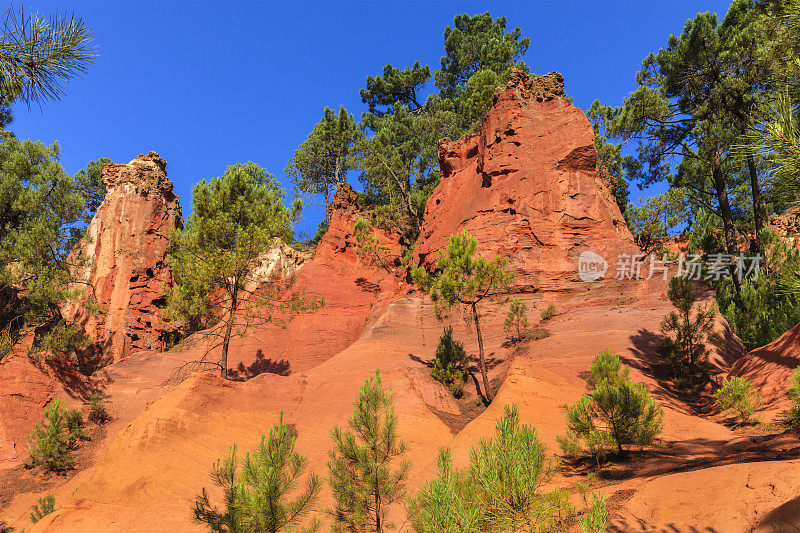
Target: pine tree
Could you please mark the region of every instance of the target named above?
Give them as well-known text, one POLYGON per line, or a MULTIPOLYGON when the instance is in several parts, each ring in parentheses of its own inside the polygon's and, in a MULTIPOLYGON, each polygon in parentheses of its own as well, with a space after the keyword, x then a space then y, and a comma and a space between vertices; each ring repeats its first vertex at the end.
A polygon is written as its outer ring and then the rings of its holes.
POLYGON ((306 140, 296 150, 285 171, 300 192, 306 194, 318 194, 323 196, 326 213, 326 222, 330 222, 330 213, 328 213, 328 205, 340 183, 345 182, 347 173, 351 166, 350 150, 353 143, 357 140, 359 132, 351 114, 341 105, 338 115, 331 109, 325 106, 323 118, 316 124, 306 140))
POLYGON ((70 289, 70 282, 74 280, 75 267, 85 265, 86 257, 69 255, 82 233, 78 225, 85 202, 76 183, 64 170, 59 161, 59 148, 56 142, 50 146, 5 135, 0 138, 0 330, 5 340, 4 345, 10 347, 22 327, 38 328, 34 343, 35 350, 46 343, 53 351, 66 353, 79 342, 80 336, 63 317, 61 311, 64 304, 77 298, 77 291, 70 289))
POLYGON ((423 268, 412 264, 411 270, 413 282, 430 294, 434 302, 437 314, 440 315, 450 309, 453 305, 460 304, 469 306, 476 328, 479 350, 479 364, 483 382, 483 396, 487 403, 491 402, 492 398, 487 371, 477 305, 488 295, 506 289, 513 279, 514 275, 505 271, 507 261, 498 255, 490 261, 480 257, 474 257, 478 242, 465 231, 450 236, 447 247, 447 254, 439 250, 436 271, 431 275, 423 268))
POLYGON ((55 510, 55 497, 51 494, 46 495, 48 496, 38 498, 38 503, 33 505, 30 515, 31 522, 35 524, 43 518, 55 510))
POLYGON ((35 12, 27 14, 22 9, 18 14, 13 6, 6 9, 3 18, 2 48, 0 52, 0 90, 4 101, 8 102, 18 98, 27 104, 50 100, 58 100, 64 93, 63 83, 71 77, 85 73, 89 64, 93 62, 94 51, 89 45, 92 39, 90 30, 80 18, 55 15, 47 19, 35 12))
POLYGON ((194 511, 195 520, 208 526, 211 531, 235 533, 253 532, 264 533, 278 533, 291 527, 293 531, 312 532, 319 528, 319 521, 315 519, 305 528, 299 526, 311 510, 321 490, 321 480, 314 474, 310 475, 303 491, 298 494, 296 490, 297 484, 305 469, 307 460, 295 450, 295 437, 291 435, 289 425, 283 422, 282 411, 278 423, 271 428, 267 440, 263 435, 258 449, 245 455, 243 461, 238 457, 236 444, 232 445, 228 458, 217 462, 212 469, 212 479, 224 492, 224 508, 220 509, 213 505, 205 488, 196 499, 194 511))
POLYGON ((715 392, 715 400, 720 411, 730 413, 734 415, 740 424, 746 424, 750 422, 753 415, 757 409, 761 407, 763 400, 758 390, 753 387, 752 383, 742 377, 734 376, 729 376, 724 381, 720 389, 715 392))
POLYGON ((475 505, 477 496, 467 473, 453 467, 450 449, 441 449, 437 460, 438 468, 438 477, 426 484, 410 502, 409 511, 410 517, 415 530, 420 533, 477 533, 480 529, 482 510, 475 505))
POLYGON ((354 224, 353 233, 356 240, 356 253, 366 264, 373 265, 378 265, 389 273, 392 274, 392 265, 396 257, 393 257, 388 248, 382 244, 378 238, 374 236, 375 227, 369 220, 360 217, 354 224))
POLYGON ((516 330, 516 340, 521 340, 523 337, 523 331, 527 329, 528 325, 527 314, 527 305, 518 298, 515 298, 510 304, 509 309, 504 322, 504 329, 507 333, 516 330))
POLYGON ((300 310, 318 307, 321 303, 314 299, 307 301, 300 291, 293 291, 294 277, 285 280, 274 278, 253 288, 252 276, 256 259, 270 247, 276 238, 290 240, 292 233, 292 223, 300 211, 299 199, 290 210, 283 203, 284 193, 275 177, 255 163, 229 165, 222 177, 201 181, 193 187, 193 212, 187 221, 185 230, 176 230, 171 237, 168 253, 175 284, 168 297, 168 315, 184 322, 191 331, 213 326, 206 334, 217 338, 211 349, 222 348, 219 361, 193 361, 181 367, 179 371, 205 364, 219 368, 222 377, 227 379, 229 346, 232 335, 243 335, 251 326, 270 322, 281 323, 278 313, 289 317, 300 310))
POLYGON ((106 190, 105 186, 102 181, 102 170, 105 165, 113 164, 112 159, 103 157, 89 162, 86 167, 75 174, 74 179, 79 190, 85 201, 84 211, 82 217, 84 223, 88 224, 105 198, 106 190))
POLYGON ((453 338, 453 330, 452 325, 444 328, 443 333, 439 340, 433 361, 433 367, 430 372, 433 378, 448 386, 455 397, 460 397, 463 393, 464 382, 465 382, 469 364, 468 358, 462 344, 453 338))
POLYGON ((71 436, 59 398, 55 399, 44 412, 38 424, 28 438, 31 447, 29 461, 32 466, 40 465, 44 470, 56 472, 65 470, 73 466, 75 460, 71 448, 71 436))
MULTIPOLYGON (((762 49, 771 36, 752 0, 734 0, 722 21, 712 12, 702 12, 686 22, 683 33, 669 37, 664 47, 646 57, 636 77, 638 88, 627 97, 622 106, 612 108, 595 102, 589 114, 600 118, 608 137, 625 141, 637 140, 637 156, 626 163, 628 174, 643 185, 666 180, 671 187, 684 187, 695 205, 712 210, 721 219, 724 247, 729 255, 738 255, 735 224, 736 206, 731 205, 731 194, 736 184, 749 188, 753 209, 753 234, 757 236, 766 222, 757 162, 751 157, 738 158, 734 149, 755 119, 755 111, 771 89, 772 77, 769 62, 762 61, 762 49)), ((734 280, 738 293, 738 278, 734 280)))
POLYGON ((401 460, 406 448, 397 431, 391 389, 387 392, 383 388, 379 372, 376 370, 374 377, 370 378, 360 390, 355 403, 355 411, 349 422, 350 430, 343 430, 337 425, 331 433, 336 447, 329 452, 329 480, 334 496, 334 506, 329 511, 334 520, 332 531, 365 532, 381 533, 393 527, 385 522, 388 508, 405 498, 406 491, 404 483, 410 466, 408 461, 401 460))
POLYGON ((541 488, 553 474, 552 465, 545 453, 545 447, 538 438, 535 429, 520 425, 517 406, 506 406, 504 416, 497 421, 495 439, 482 439, 477 448, 471 449, 469 473, 477 488, 478 498, 482 503, 484 520, 489 523, 491 531, 538 531, 545 528, 554 518, 553 510, 542 494, 541 488))
POLYGON ((708 350, 704 341, 713 333, 715 310, 711 307, 706 307, 693 312, 697 298, 694 291, 694 281, 685 277, 672 277, 667 294, 669 300, 676 310, 669 313, 662 323, 662 331, 666 336, 674 332, 675 338, 667 337, 662 347, 662 352, 668 359, 674 371, 679 375, 684 375, 697 372, 702 364, 707 360, 708 350))
MULTIPOLYGON (((438 477, 423 487, 409 505, 409 515, 415 530, 420 533, 504 533, 509 531, 534 533, 568 531, 575 522, 576 511, 563 491, 550 491, 543 489, 554 473, 553 462, 547 457, 545 447, 538 438, 535 429, 520 424, 518 409, 515 405, 505 406, 504 415, 497 421, 494 439, 482 439, 479 444, 470 450, 470 464, 465 470, 453 468, 450 450, 441 449, 438 461, 438 477)), ((594 531, 602 531, 605 526, 605 498, 594 493, 589 504, 587 485, 582 491, 586 501, 587 514, 592 514, 583 522, 594 531)))
POLYGON ((590 370, 590 376, 587 382, 595 388, 575 405, 567 408, 568 434, 558 438, 563 452, 568 455, 576 455, 582 452, 581 440, 596 460, 614 453, 621 455, 626 447, 633 445, 644 446, 651 444, 662 430, 663 412, 659 404, 653 400, 645 386, 630 381, 629 368, 619 363, 619 356, 610 349, 606 349, 597 356, 590 370))

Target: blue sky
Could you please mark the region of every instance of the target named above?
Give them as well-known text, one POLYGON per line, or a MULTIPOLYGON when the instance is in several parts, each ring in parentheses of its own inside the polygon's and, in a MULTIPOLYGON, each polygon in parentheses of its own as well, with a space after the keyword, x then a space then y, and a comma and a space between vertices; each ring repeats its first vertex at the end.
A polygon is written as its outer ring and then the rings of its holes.
MULTIPOLYGON (((477 2, 71 2, 32 2, 25 5, 42 13, 73 12, 92 27, 99 57, 83 78, 70 81, 65 99, 29 109, 18 103, 11 129, 18 137, 60 143, 62 165, 72 174, 94 158, 109 157, 116 162, 127 162, 140 153, 156 149, 168 162, 167 170, 187 217, 191 208, 191 186, 201 179, 221 175, 228 164, 253 160, 275 174, 288 190, 291 186, 283 171, 290 156, 321 116, 325 105, 336 108, 343 103, 358 119, 365 108, 358 95, 368 74, 378 74, 387 62, 402 68, 417 60, 436 69, 443 51, 443 31, 457 13, 490 13, 508 18, 509 27, 519 26, 532 43, 524 59, 537 74, 557 70, 565 75, 566 89, 580 109, 586 110, 594 99, 617 105, 634 87, 634 76, 646 54, 664 45, 670 33, 680 33, 686 20, 700 11, 713 11, 723 17, 730 2, 710 0, 620 1, 505 2, 477 2)), ((321 207, 308 207, 296 229, 311 235, 324 215, 321 207)), ((643 194, 632 186, 632 200, 643 194)))

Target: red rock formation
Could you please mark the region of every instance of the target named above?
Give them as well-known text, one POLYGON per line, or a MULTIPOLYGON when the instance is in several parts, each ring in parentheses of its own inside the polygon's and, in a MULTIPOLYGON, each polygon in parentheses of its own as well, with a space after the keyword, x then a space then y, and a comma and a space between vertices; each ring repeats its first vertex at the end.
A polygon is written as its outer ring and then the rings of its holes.
POLYGON ((134 350, 163 348, 161 313, 164 290, 172 281, 165 259, 169 236, 173 229, 183 227, 180 204, 165 171, 166 161, 155 152, 151 151, 126 164, 110 164, 103 168, 102 179, 106 189, 106 197, 93 218, 87 231, 90 238, 79 244, 79 251, 88 257, 90 266, 81 272, 82 280, 91 286, 102 311, 97 317, 89 316, 82 307, 74 307, 66 313, 83 323, 88 334, 95 344, 103 363, 120 360, 134 350))
POLYGON ((424 222, 415 249, 414 261, 431 265, 436 260, 436 251, 444 247, 450 234, 465 230, 478 239, 480 253, 509 257, 511 269, 517 273, 516 285, 519 290, 562 290, 578 283, 578 255, 585 250, 592 250, 607 260, 610 267, 604 279, 614 278, 618 254, 638 252, 619 210, 612 196, 596 174, 597 157, 592 128, 585 115, 563 96, 563 78, 556 72, 537 79, 516 70, 507 86, 496 91, 494 104, 482 121, 479 132, 456 141, 442 140, 439 147, 441 182, 427 201, 424 222))
POLYGON ((789 404, 789 398, 787 393, 790 383, 791 374, 800 364, 800 323, 772 342, 762 347, 754 349, 735 363, 731 369, 731 374, 745 378, 757 387, 765 401, 765 411, 761 414, 768 419, 778 416, 789 404))

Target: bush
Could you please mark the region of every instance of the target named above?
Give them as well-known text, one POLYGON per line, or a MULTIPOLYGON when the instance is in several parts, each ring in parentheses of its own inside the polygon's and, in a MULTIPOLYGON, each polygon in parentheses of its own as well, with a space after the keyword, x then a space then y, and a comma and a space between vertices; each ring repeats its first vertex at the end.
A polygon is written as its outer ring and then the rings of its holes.
POLYGON ((516 331, 516 337, 511 336, 509 340, 522 340, 524 331, 528 328, 527 311, 527 305, 518 298, 516 298, 511 303, 504 324, 504 329, 508 335, 516 331))
POLYGON ((737 294, 732 281, 727 278, 713 283, 720 311, 749 350, 766 345, 800 322, 800 290, 798 286, 798 274, 800 274, 800 252, 778 237, 773 231, 763 231, 759 236, 764 255, 754 276, 744 280, 741 285, 741 292, 737 294))
POLYGON ((653 400, 645 386, 630 381, 629 368, 620 364, 618 355, 608 348, 598 354, 591 368, 587 382, 594 387, 593 391, 567 410, 568 433, 557 438, 563 453, 569 456, 581 455, 585 450, 598 461, 614 454, 621 455, 626 447, 633 445, 646 446, 654 441, 662 429, 663 412, 659 404, 653 400))
POLYGON ((74 464, 74 458, 71 449, 71 436, 66 423, 64 412, 60 405, 60 400, 56 398, 44 412, 39 423, 28 438, 31 447, 29 461, 30 466, 41 466, 44 470, 56 472, 68 469, 74 464))
POLYGON ((715 394, 716 403, 720 411, 729 413, 735 416, 742 425, 751 422, 751 417, 762 404, 762 400, 759 393, 748 380, 740 377, 734 376, 725 379, 722 386, 715 394))
POLYGON ((87 420, 93 423, 100 425, 104 424, 109 421, 111 417, 106 408, 102 403, 102 395, 98 393, 94 393, 89 397, 87 420))
POLYGON ((578 483, 577 487, 583 499, 585 511, 579 521, 580 523, 581 533, 605 533, 608 520, 607 500, 604 494, 595 492, 589 493, 589 483, 578 483))
POLYGON ((550 304, 547 308, 541 311, 541 317, 542 321, 546 321, 550 319, 556 315, 557 311, 556 307, 552 304, 550 304))
MULTIPOLYGON (((297 480, 305 468, 306 459, 294 450, 295 440, 281 413, 279 421, 270 431, 268 439, 263 436, 259 447, 251 453, 246 454, 243 460, 238 457, 236 444, 232 445, 228 459, 217 461, 212 470, 211 476, 215 484, 223 488, 225 505, 224 509, 219 509, 212 504, 205 487, 196 499, 194 511, 195 521, 207 524, 212 531, 254 531, 275 533, 298 525, 310 510, 321 489, 321 481, 313 473, 307 481, 305 490, 298 494, 294 490, 297 480), (293 501, 287 501, 290 494, 296 497, 293 501)), ((309 529, 303 531, 315 531, 319 525, 317 520, 313 520, 309 529)))
POLYGON ((75 445, 80 440, 90 440, 86 430, 82 414, 78 409, 68 408, 64 412, 64 423, 69 436, 70 445, 75 445))
POLYGON ((788 394, 792 402, 791 406, 783 415, 784 424, 793 429, 800 430, 800 366, 792 372, 790 379, 790 385, 788 390, 788 394))
POLYGON ((369 220, 360 217, 354 224, 353 233, 356 240, 356 253, 366 265, 379 266, 391 274, 397 258, 392 255, 387 247, 382 245, 379 239, 373 236, 375 228, 369 220))
MULTIPOLYGON (((483 439, 470 452, 470 463, 467 469, 461 470, 453 468, 450 450, 441 449, 438 464, 439 477, 424 486, 410 504, 409 515, 415 530, 421 533, 441 533, 527 531, 531 532, 566 531, 576 522, 576 512, 565 491, 547 491, 543 489, 554 473, 553 463, 547 456, 545 447, 538 438, 535 429, 520 424, 517 406, 506 406, 504 416, 497 421, 495 439, 483 439)), ((600 496, 591 495, 599 510, 590 512, 596 525, 602 517, 600 508, 606 500, 600 496)), ((588 531, 604 531, 604 522, 601 528, 588 531)))
POLYGON ((469 362, 468 358, 464 349, 463 344, 453 339, 452 332, 452 326, 444 327, 444 332, 440 338, 433 361, 433 367, 431 371, 432 377, 444 384, 450 389, 454 396, 458 398, 463 394, 464 384, 466 380, 469 362))
POLYGON ((661 348, 661 354, 666 358, 673 375, 680 376, 695 375, 699 372, 704 375, 702 371, 702 365, 707 362, 708 352, 705 342, 713 333, 715 314, 713 307, 701 308, 692 316, 697 298, 694 293, 694 281, 684 277, 675 277, 670 280, 667 296, 676 311, 672 311, 666 316, 661 325, 662 331, 666 337, 663 341, 661 348), (674 333, 674 337, 669 336, 674 333))
POLYGON ((55 498, 51 493, 46 496, 38 499, 38 504, 34 504, 30 516, 31 522, 35 524, 44 517, 51 513, 55 510, 55 498))

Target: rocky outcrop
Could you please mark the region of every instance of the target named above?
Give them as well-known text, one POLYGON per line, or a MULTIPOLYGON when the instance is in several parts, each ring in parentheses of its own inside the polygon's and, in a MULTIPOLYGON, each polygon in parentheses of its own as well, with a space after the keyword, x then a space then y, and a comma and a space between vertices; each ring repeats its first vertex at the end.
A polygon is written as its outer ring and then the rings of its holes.
POLYGON ((773 229, 779 236, 790 240, 790 242, 796 242, 800 235, 800 207, 795 207, 782 215, 772 217, 768 223, 768 228, 773 229))
POLYGON ((514 71, 508 84, 496 91, 493 105, 482 122, 479 132, 456 141, 442 140, 439 145, 441 181, 428 200, 420 236, 415 247, 414 261, 432 267, 438 250, 443 248, 452 233, 465 230, 478 239, 480 253, 490 255, 499 254, 510 259, 510 267, 516 274, 516 288, 521 291, 562 290, 581 285, 578 275, 578 258, 582 251, 591 250, 609 262, 606 279, 614 278, 616 261, 619 254, 638 252, 614 198, 597 175, 597 156, 592 128, 585 115, 563 96, 563 77, 556 72, 540 77, 530 77, 522 71, 514 71))
POLYGON ((269 250, 259 255, 251 275, 251 286, 246 287, 247 291, 255 290, 262 283, 267 282, 275 278, 283 279, 292 275, 313 256, 310 252, 299 251, 289 246, 280 239, 275 239, 269 250))
POLYGON ((166 161, 152 150, 127 164, 110 164, 103 167, 102 178, 107 195, 89 225, 86 239, 79 244, 76 251, 84 255, 89 265, 79 274, 87 295, 96 299, 101 313, 90 315, 83 306, 73 306, 66 314, 81 323, 92 341, 94 364, 104 364, 122 359, 135 350, 163 348, 162 335, 166 328, 161 319, 165 291, 171 284, 171 275, 165 259, 170 233, 176 228, 182 228, 181 206, 165 171, 166 161))

